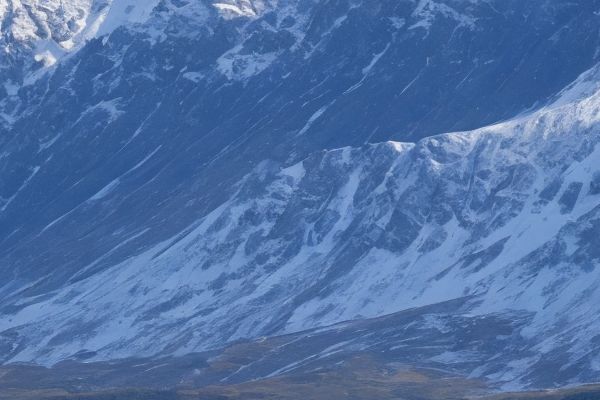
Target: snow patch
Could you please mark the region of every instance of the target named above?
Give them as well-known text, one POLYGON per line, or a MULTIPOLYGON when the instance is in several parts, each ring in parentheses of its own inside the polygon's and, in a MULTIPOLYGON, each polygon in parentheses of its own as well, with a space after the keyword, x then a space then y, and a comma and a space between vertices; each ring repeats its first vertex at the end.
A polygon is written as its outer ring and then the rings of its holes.
POLYGON ((120 183, 120 179, 116 178, 118 179, 113 180, 89 199, 91 201, 98 201, 103 199, 107 197, 112 192, 113 192, 120 183))

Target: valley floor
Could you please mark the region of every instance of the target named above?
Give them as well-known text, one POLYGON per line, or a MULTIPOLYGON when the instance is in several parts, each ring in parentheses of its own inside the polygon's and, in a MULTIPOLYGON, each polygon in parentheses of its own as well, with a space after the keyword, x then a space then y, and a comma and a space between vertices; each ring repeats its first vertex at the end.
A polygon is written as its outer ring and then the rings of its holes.
POLYGON ((290 400, 330 400, 334 399, 377 400, 557 400, 600 400, 600 385, 591 385, 561 390, 521 392, 492 395, 477 395, 472 393, 481 389, 476 383, 456 377, 450 378, 422 371, 409 370, 391 375, 385 375, 366 367, 357 370, 333 373, 329 372, 269 379, 235 385, 222 385, 196 389, 168 390, 153 390, 134 388, 79 392, 74 392, 57 389, 29 390, 0 390, 0 400, 193 400, 248 400, 267 399, 290 400))

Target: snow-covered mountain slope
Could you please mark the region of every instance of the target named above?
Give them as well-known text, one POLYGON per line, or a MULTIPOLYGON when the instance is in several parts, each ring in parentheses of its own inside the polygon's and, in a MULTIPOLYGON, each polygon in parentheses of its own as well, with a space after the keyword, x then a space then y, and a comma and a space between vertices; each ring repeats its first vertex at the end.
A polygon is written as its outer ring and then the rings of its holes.
MULTIPOLYGON (((56 361, 84 350, 96 352, 97 358, 199 351, 241 338, 290 332, 361 317, 371 317, 467 296, 475 296, 469 312, 480 316, 511 311, 534 315, 520 333, 534 351, 526 359, 518 355, 494 374, 484 365, 474 373, 493 380, 525 384, 543 368, 560 370, 548 384, 564 384, 596 376, 600 357, 596 336, 599 322, 598 225, 600 218, 600 96, 598 70, 594 68, 561 93, 555 103, 527 116, 471 132, 440 135, 412 144, 393 142, 317 152, 299 163, 282 169, 274 162, 263 162, 236 185, 236 193, 219 207, 177 235, 113 267, 97 271, 98 260, 81 269, 62 288, 30 298, 24 288, 2 287, 5 300, 2 337, 5 361, 56 361)), ((90 205, 107 200, 118 181, 89 200, 90 205)), ((117 253, 125 241, 106 254, 117 253)))
MULTIPOLYGON (((100 35, 108 34, 121 25, 141 23, 148 19, 159 0, 142 2, 133 0, 1 0, 0 5, 0 38, 3 44, 5 54, 19 54, 21 65, 34 71, 25 71, 27 76, 37 70, 39 75, 46 68, 55 64, 58 59, 82 46, 89 40, 100 35)), ((23 83, 16 79, 11 85, 17 86, 23 83)), ((3 62, 2 67, 7 69, 12 65, 3 62)), ((10 94, 14 94, 15 88, 10 94)))
MULTIPOLYGON (((28 82, 27 60, 36 46, 18 48, 14 35, 2 35, 8 50, 0 80, 0 201, 0 361, 53 362, 89 349, 97 359, 194 351, 219 346, 239 338, 290 332, 359 317, 370 317, 465 296, 477 296, 469 311, 476 317, 513 309, 534 316, 522 333, 525 343, 539 346, 537 359, 516 357, 492 378, 517 377, 528 384, 527 371, 561 364, 554 384, 590 379, 598 371, 595 324, 598 175, 598 72, 594 67, 564 91, 560 90, 598 62, 600 0, 516 0, 238 1, 164 0, 143 12, 113 1, 96 33, 85 42, 87 25, 67 25, 74 50, 28 82), (516 114, 522 117, 474 131, 419 139, 429 134, 483 126, 516 114), (547 333, 547 342, 535 341, 540 331, 547 333)), ((3 32, 13 32, 8 11, 26 5, 26 1, 3 3, 3 32)), ((39 12, 22 18, 56 29, 62 25, 39 12)), ((49 41, 64 49, 61 35, 51 34, 31 41, 49 41)), ((83 7, 87 22, 95 3, 58 3, 83 7)))
POLYGON ((105 37, 121 27, 133 29, 143 26, 142 30, 149 31, 155 36, 165 35, 161 31, 165 26, 159 22, 166 17, 171 18, 175 15, 182 18, 192 19, 198 24, 202 24, 211 16, 217 15, 227 19, 243 17, 249 19, 255 19, 274 7, 278 3, 259 0, 181 0, 177 1, 161 0, 0 0, 0 44, 4 49, 5 59, 0 61, 0 75, 3 79, 6 94, 14 96, 22 85, 28 85, 34 82, 60 59, 81 49, 88 41, 101 37, 105 37))
POLYGON ((200 2, 166 2, 151 20, 90 41, 71 57, 64 58, 32 85, 14 86, 12 78, 3 81, 16 95, 0 98, 0 182, 0 263, 15 286, 29 285, 41 279, 37 294, 60 287, 88 264, 96 262, 100 271, 169 238, 222 203, 232 194, 231 186, 266 158, 290 165, 319 150, 389 140, 408 140, 457 128, 478 127, 543 103, 597 61, 599 29, 596 12, 600 2, 584 0, 565 3, 547 0, 478 2, 459 0, 436 2, 381 0, 376 3, 281 1, 253 17, 223 19, 212 4, 213 16, 203 20, 200 2))
POLYGON ((108 34, 120 27, 145 23, 158 13, 172 9, 184 14, 190 15, 200 9, 214 9, 226 17, 258 17, 277 5, 277 1, 251 0, 186 0, 174 2, 155 0, 142 1, 138 0, 1 0, 0 5, 0 22, 3 27, 2 34, 17 43, 29 44, 36 49, 38 57, 42 57, 45 49, 54 58, 65 52, 82 45, 88 40, 108 34))

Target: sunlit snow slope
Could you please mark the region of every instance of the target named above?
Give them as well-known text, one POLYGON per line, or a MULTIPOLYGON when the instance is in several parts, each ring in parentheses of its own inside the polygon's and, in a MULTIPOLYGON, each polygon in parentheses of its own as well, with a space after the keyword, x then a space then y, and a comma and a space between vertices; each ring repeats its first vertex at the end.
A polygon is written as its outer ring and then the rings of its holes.
POLYGON ((502 321, 521 314, 518 330, 527 348, 515 351, 500 370, 482 368, 473 374, 527 384, 526 373, 552 368, 560 371, 548 385, 594 380, 600 368, 597 329, 600 173, 599 122, 600 0, 523 0, 232 1, 163 0, 154 6, 114 1, 99 8, 87 2, 0 2, 5 58, 0 58, 0 343, 0 362, 25 361, 52 363, 79 354, 96 359, 175 354, 220 347, 237 339, 298 331, 350 319, 371 317, 468 296, 466 313, 474 317, 503 314, 502 321), (35 63, 36 51, 48 44, 56 63, 35 63), (428 136, 460 129, 468 132, 428 136))

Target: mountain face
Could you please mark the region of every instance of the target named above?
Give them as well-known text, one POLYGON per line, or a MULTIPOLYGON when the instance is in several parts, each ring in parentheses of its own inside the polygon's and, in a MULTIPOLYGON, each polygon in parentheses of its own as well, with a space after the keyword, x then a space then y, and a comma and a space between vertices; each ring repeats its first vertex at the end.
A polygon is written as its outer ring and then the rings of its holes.
POLYGON ((143 32, 149 33, 147 27, 141 26, 155 19, 160 12, 169 16, 192 18, 198 24, 204 23, 211 11, 226 19, 241 17, 251 17, 256 18, 271 8, 273 4, 260 0, 225 0, 220 2, 207 0, 166 2, 159 0, 140 1, 134 0, 1 0, 0 5, 0 38, 5 57, 0 63, 0 70, 3 74, 2 96, 14 96, 23 84, 28 85, 34 83, 45 71, 59 60, 81 49, 91 40, 109 35, 120 28, 129 29, 140 27, 143 32))
MULTIPOLYGON (((597 331, 600 165, 597 147, 600 110, 599 1, 518 0, 236 1, 164 0, 44 1, 0 0, 1 42, 7 56, 0 59, 0 362, 31 361, 49 364, 84 354, 92 360, 188 353, 221 347, 235 340, 292 333, 354 319, 370 318, 458 299, 464 300, 451 331, 438 324, 436 334, 459 338, 468 318, 513 321, 509 337, 490 344, 461 374, 519 387, 560 385, 597 380, 600 358, 597 331)), ((469 346, 430 356, 449 367, 466 358, 469 346)))
MULTIPOLYGON (((199 351, 243 338, 289 333, 346 320, 390 314, 394 311, 468 297, 467 312, 483 317, 511 311, 531 315, 525 325, 515 318, 524 347, 513 344, 520 356, 499 369, 495 362, 481 363, 471 376, 525 384, 540 383, 541 370, 561 367, 556 382, 582 381, 593 375, 600 351, 595 342, 598 315, 591 312, 599 297, 597 237, 600 166, 597 146, 600 110, 598 74, 594 69, 583 76, 553 103, 534 114, 475 131, 427 138, 413 145, 394 142, 318 152, 289 167, 266 160, 237 183, 233 197, 183 232, 110 268, 100 270, 95 262, 78 271, 65 286, 24 302, 25 294, 36 286, 6 297, 14 304, 6 308, 5 323, 15 327, 4 332, 7 360, 56 361, 84 350, 95 352, 94 358, 107 359, 128 356, 199 351)), ((108 202, 111 186, 89 200, 90 205, 108 202)), ((47 228, 62 237, 56 227, 47 228)))

